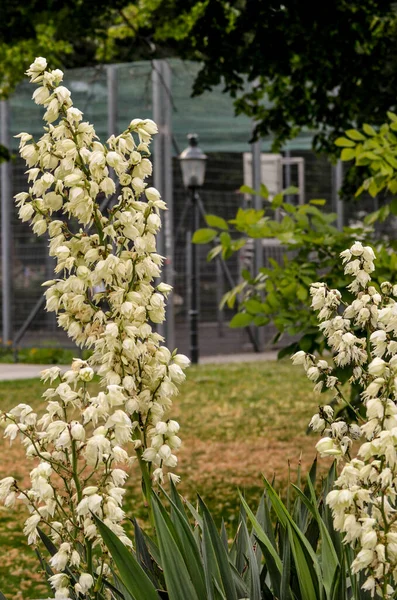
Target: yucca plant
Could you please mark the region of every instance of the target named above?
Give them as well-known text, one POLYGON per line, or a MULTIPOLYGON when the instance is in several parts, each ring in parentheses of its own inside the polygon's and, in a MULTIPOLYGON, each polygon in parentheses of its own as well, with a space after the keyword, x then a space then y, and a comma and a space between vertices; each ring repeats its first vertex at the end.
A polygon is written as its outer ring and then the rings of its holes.
POLYGON ((118 587, 111 586, 112 595, 121 600, 158 600, 163 597, 172 600, 350 600, 367 600, 371 595, 361 590, 361 581, 349 571, 353 556, 352 548, 342 545, 340 534, 333 529, 331 515, 323 500, 332 487, 335 476, 335 466, 331 467, 320 492, 316 493, 316 462, 310 471, 305 487, 291 484, 295 497, 294 503, 288 508, 269 481, 264 480, 265 489, 256 511, 252 510, 242 495, 236 533, 233 540, 229 541, 225 523, 218 529, 210 512, 200 497, 196 507, 181 498, 173 485, 169 495, 163 490, 163 496, 153 493, 153 508, 156 537, 151 539, 135 522, 134 552, 129 551, 109 528, 97 519, 97 525, 113 559, 118 572, 115 578, 118 587))

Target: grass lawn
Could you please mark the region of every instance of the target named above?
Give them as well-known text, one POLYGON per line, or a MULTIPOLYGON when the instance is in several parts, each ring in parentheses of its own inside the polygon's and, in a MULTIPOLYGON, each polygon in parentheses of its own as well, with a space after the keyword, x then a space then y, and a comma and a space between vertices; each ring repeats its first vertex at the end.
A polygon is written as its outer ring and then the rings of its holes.
MULTIPOLYGON (((196 490, 202 496, 216 516, 232 523, 237 504, 237 487, 243 489, 253 504, 259 499, 262 488, 261 472, 271 479, 275 474, 280 489, 284 489, 288 478, 288 462, 293 474, 301 458, 304 474, 314 458, 316 437, 305 435, 307 424, 320 399, 312 391, 312 385, 299 367, 292 367, 289 361, 245 364, 209 365, 189 368, 187 380, 174 404, 173 417, 180 422, 183 445, 180 451, 178 472, 182 477, 179 492, 193 501, 196 490)), ((33 551, 27 546, 22 531, 24 515, 21 507, 12 511, 0 506, 0 588, 8 600, 29 600, 48 596, 48 590, 40 582, 42 578, 38 571, 38 563, 33 551)), ((24 401, 39 409, 44 386, 37 380, 0 383, 0 407, 7 410, 24 401)), ((32 462, 26 463, 22 446, 16 441, 10 448, 8 441, 0 440, 0 478, 11 475, 28 482, 28 473, 34 467, 32 462)), ((130 478, 127 500, 127 514, 144 518, 144 508, 141 501, 139 478, 133 473, 130 478)))

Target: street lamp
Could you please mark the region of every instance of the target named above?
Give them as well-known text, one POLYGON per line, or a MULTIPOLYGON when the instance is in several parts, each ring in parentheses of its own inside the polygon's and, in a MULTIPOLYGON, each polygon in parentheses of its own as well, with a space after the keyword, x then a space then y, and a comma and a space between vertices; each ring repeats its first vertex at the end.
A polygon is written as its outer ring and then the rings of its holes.
POLYGON ((190 249, 187 256, 190 256, 190 277, 188 278, 189 292, 189 317, 190 339, 190 357, 193 364, 197 364, 199 359, 198 328, 199 306, 199 270, 197 250, 196 245, 191 243, 193 232, 199 228, 199 212, 197 188, 202 187, 204 183, 206 162, 207 157, 201 150, 198 145, 198 138, 197 134, 188 134, 189 146, 179 155, 184 186, 189 192, 190 196, 188 200, 192 205, 190 224, 190 230, 187 235, 188 243, 191 244, 190 249))

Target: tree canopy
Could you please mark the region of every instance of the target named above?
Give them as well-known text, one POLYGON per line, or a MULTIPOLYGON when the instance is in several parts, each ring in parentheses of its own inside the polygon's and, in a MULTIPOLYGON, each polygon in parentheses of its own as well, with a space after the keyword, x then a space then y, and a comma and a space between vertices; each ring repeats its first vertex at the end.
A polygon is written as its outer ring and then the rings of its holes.
MULTIPOLYGON (((204 63, 193 88, 195 94, 224 81, 225 89, 235 97, 237 110, 253 117, 258 123, 258 130, 263 136, 272 132, 278 145, 291 138, 303 127, 318 130, 314 142, 316 148, 331 149, 333 139, 346 128, 353 125, 358 126, 365 122, 383 123, 387 110, 394 110, 396 105, 397 54, 396 49, 396 14, 390 1, 360 0, 338 0, 322 3, 307 3, 297 0, 270 1, 256 0, 239 0, 232 2, 213 0, 201 3, 201 11, 197 10, 198 2, 172 0, 174 22, 190 9, 196 11, 196 17, 190 29, 179 43, 179 51, 186 56, 195 56, 204 63), (245 86, 247 80, 253 85, 248 92, 245 86)), ((168 28, 168 36, 172 36, 172 28, 168 28)))
POLYGON ((298 0, 201 0, 138 0, 133 3, 123 0, 87 2, 80 0, 33 0, 27 3, 15 3, 11 0, 3 0, 0 30, 0 92, 4 97, 12 91, 29 62, 35 55, 43 54, 55 64, 70 67, 115 61, 130 61, 142 58, 177 56, 200 61, 202 66, 194 85, 193 93, 198 94, 220 83, 234 97, 236 110, 252 117, 258 124, 257 132, 263 135, 272 134, 277 148, 304 128, 315 129, 314 147, 329 150, 335 137, 348 127, 382 123, 387 110, 396 110, 397 58, 397 15, 394 3, 389 0, 337 0, 325 3, 303 3, 298 0))

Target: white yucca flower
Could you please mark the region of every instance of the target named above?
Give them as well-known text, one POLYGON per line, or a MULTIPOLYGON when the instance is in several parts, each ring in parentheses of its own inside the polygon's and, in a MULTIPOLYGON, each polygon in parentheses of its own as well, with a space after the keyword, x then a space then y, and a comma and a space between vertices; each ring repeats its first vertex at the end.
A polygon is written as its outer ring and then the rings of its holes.
MULTIPOLYGON (((397 584, 397 524, 395 503, 397 496, 397 374, 397 287, 387 282, 382 283, 379 291, 371 282, 371 274, 374 270, 375 253, 371 247, 355 242, 351 248, 340 253, 346 274, 354 279, 348 287, 355 297, 351 304, 341 306, 339 290, 329 290, 320 282, 311 287, 312 307, 318 311, 320 326, 333 353, 334 363, 338 366, 350 366, 352 370, 351 382, 362 386, 361 399, 365 406, 365 418, 358 424, 348 424, 323 406, 310 422, 310 427, 323 436, 316 447, 321 456, 334 456, 344 464, 333 490, 327 495, 327 503, 332 510, 335 528, 344 534, 344 541, 354 547, 357 554, 351 568, 354 573, 363 571, 365 575, 363 589, 378 597, 391 598, 397 584), (353 440, 362 439, 356 458, 350 456, 353 440)), ((332 375, 332 369, 322 369, 323 361, 301 351, 293 356, 293 364, 302 364, 309 379, 316 382, 315 389, 322 390, 324 385, 333 389, 337 399, 344 404, 348 404, 336 375, 332 375)))
POLYGON ((54 257, 56 278, 44 284, 47 310, 57 313, 58 323, 78 345, 93 350, 89 361, 75 359, 67 372, 62 375, 58 366, 45 370, 41 378, 51 386, 43 394, 46 404, 45 413, 39 416, 29 405, 21 404, 1 417, 8 423, 4 433, 11 441, 20 436, 25 440, 27 456, 37 461, 31 475, 31 488, 23 489, 12 476, 0 480, 0 500, 11 507, 18 498, 29 506, 30 515, 24 526, 29 543, 37 543, 39 527, 51 536, 58 550, 49 563, 58 572, 50 580, 59 597, 69 597, 69 591, 87 598, 98 598, 98 590, 94 588, 94 575, 109 572, 108 559, 92 515, 102 518, 125 545, 132 545, 122 529, 124 487, 132 461, 137 461, 141 467, 147 499, 150 505, 150 480, 163 483, 166 472, 175 483, 180 479, 172 471, 177 465, 176 452, 180 446, 179 425, 167 417, 189 362, 187 358, 172 352, 162 345, 164 339, 151 327, 165 319, 165 297, 172 289, 166 284, 155 285, 154 279, 159 277, 163 258, 156 251, 156 236, 161 225, 160 212, 166 208, 157 190, 147 186, 145 180, 152 171, 149 144, 158 127, 151 120, 134 119, 123 133, 112 137, 104 144, 98 140, 94 128, 73 105, 70 91, 62 84, 63 72, 48 70, 45 58, 37 58, 27 71, 32 83, 39 85, 33 96, 34 101, 44 106, 45 133, 37 142, 26 132, 20 134, 20 154, 27 164, 29 190, 15 196, 22 221, 30 221, 36 235, 49 234, 49 254, 54 257), (104 389, 92 397, 87 386, 97 371, 104 389), (111 210, 105 215, 99 209, 104 195, 116 195, 111 210), (111 177, 110 167, 118 177, 117 186, 111 177))

